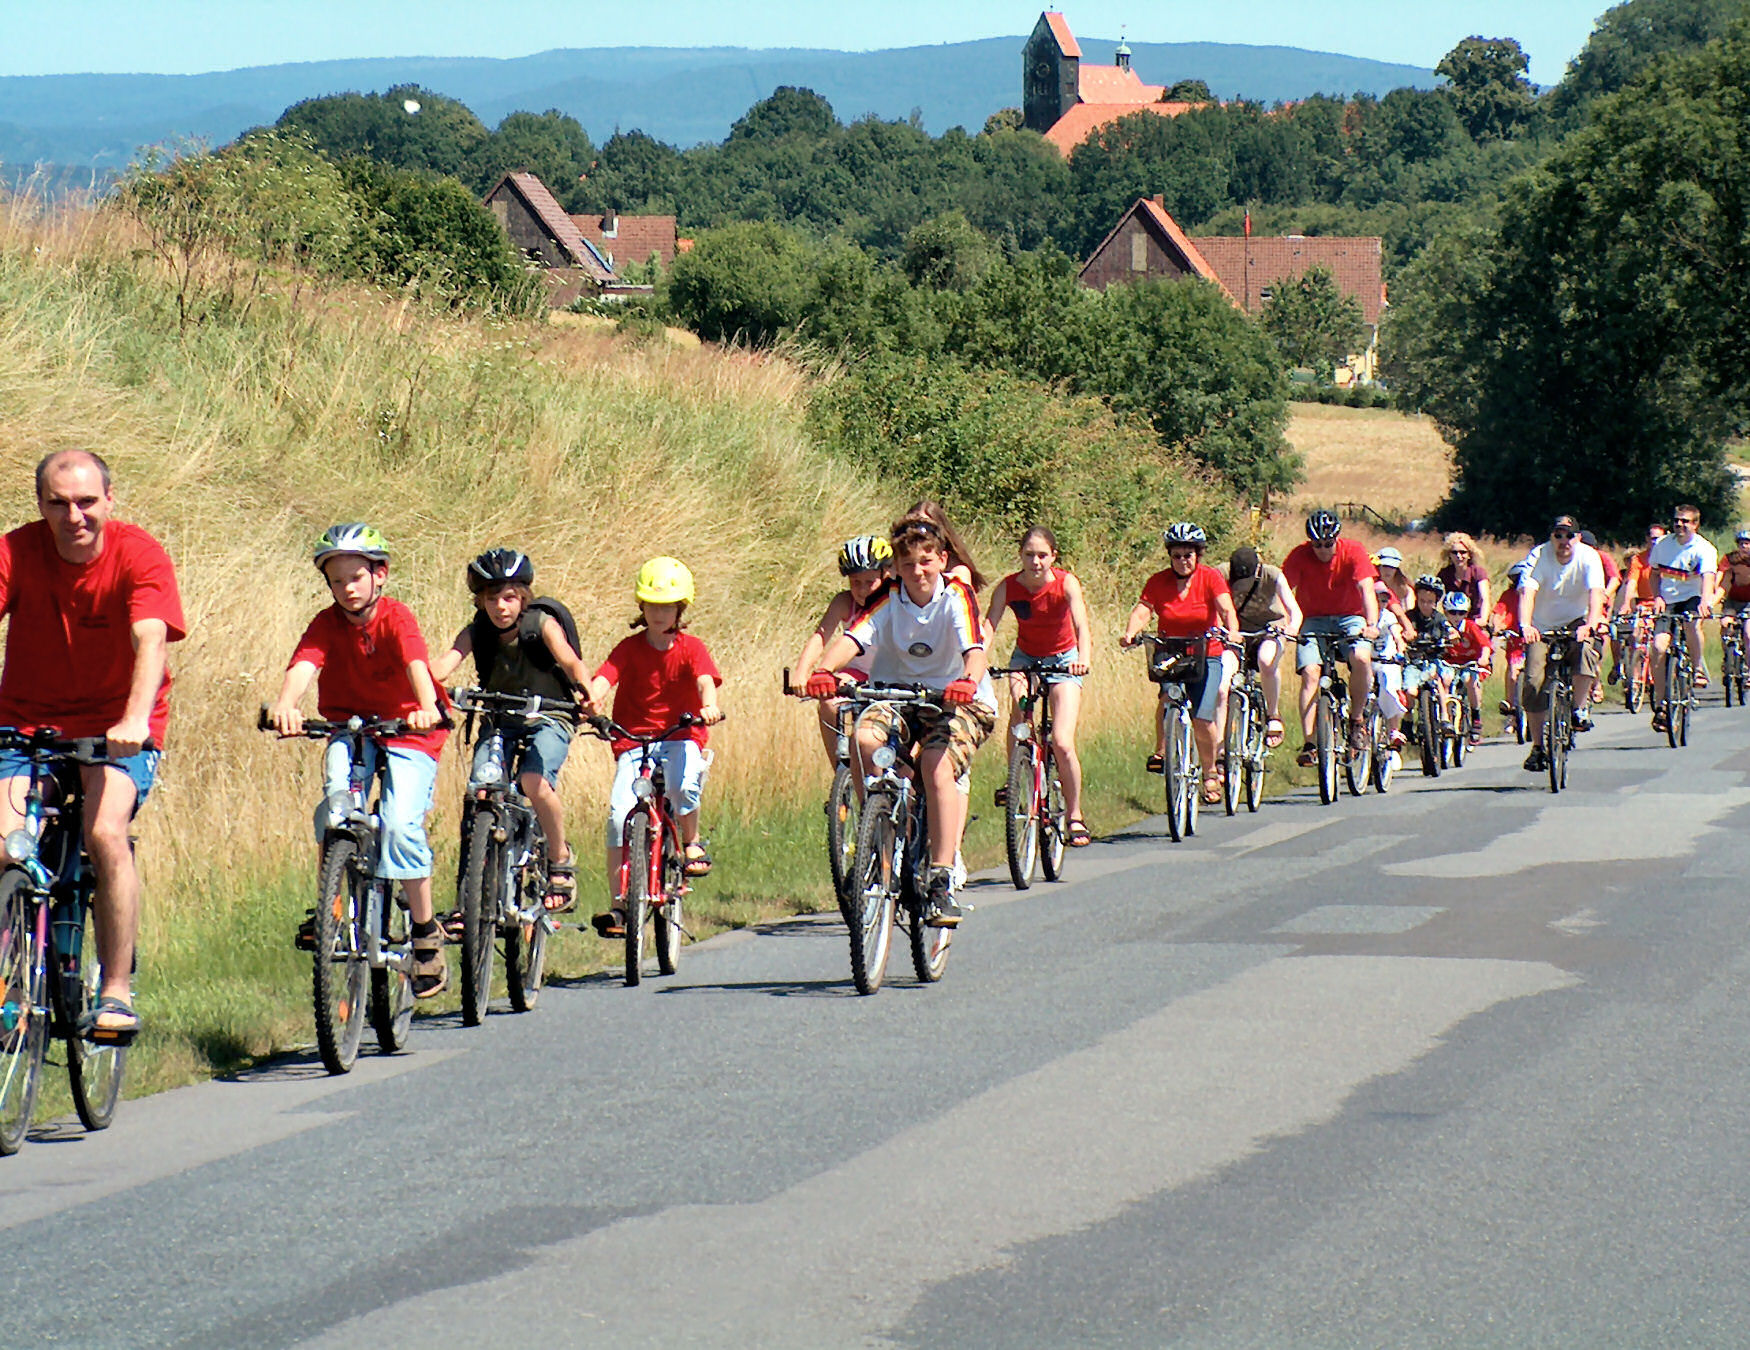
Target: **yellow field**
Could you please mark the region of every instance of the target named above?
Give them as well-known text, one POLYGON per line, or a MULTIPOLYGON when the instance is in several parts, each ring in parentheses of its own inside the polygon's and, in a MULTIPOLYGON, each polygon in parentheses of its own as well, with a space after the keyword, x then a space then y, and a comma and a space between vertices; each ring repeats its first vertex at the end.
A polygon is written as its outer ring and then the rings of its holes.
POLYGON ((1446 493, 1450 472, 1450 452, 1430 418, 1378 409, 1357 409, 1318 404, 1292 403, 1288 438, 1305 460, 1307 478, 1290 501, 1290 511, 1342 502, 1364 503, 1388 518, 1407 519, 1426 516, 1446 493))

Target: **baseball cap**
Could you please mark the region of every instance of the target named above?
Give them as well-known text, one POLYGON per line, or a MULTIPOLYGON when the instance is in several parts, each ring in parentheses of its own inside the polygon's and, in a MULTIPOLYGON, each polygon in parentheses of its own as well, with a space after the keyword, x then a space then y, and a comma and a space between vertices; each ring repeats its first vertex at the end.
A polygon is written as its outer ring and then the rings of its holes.
POLYGON ((1558 531, 1566 531, 1576 535, 1579 535, 1579 527, 1575 518, 1565 514, 1556 517, 1551 526, 1551 533, 1558 531))
POLYGON ((1379 550, 1376 561, 1379 566, 1390 566, 1402 569, 1403 559, 1400 551, 1392 547, 1386 547, 1379 550))

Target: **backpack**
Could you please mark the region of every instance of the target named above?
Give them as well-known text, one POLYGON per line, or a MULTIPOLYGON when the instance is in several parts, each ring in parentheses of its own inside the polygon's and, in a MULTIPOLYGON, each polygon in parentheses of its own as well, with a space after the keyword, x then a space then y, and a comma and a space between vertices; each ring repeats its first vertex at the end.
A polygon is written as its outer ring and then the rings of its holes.
MULTIPOLYGON (((555 597, 539 597, 528 606, 519 620, 518 637, 525 659, 537 670, 554 678, 567 694, 576 686, 556 661, 541 634, 544 619, 550 617, 557 621, 573 651, 579 651, 579 637, 574 618, 568 608, 555 597)), ((477 611, 470 624, 471 644, 480 684, 484 685, 490 680, 500 648, 499 633, 484 612, 477 611)))

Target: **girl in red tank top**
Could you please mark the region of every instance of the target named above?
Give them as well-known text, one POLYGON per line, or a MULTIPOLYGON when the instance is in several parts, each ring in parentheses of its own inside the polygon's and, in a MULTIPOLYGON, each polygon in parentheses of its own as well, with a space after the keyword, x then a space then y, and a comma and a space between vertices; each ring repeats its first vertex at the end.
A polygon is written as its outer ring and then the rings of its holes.
MULTIPOLYGON (((1066 842, 1078 848, 1092 842, 1081 811, 1082 773, 1075 747, 1075 732, 1091 637, 1080 583, 1074 575, 1058 567, 1056 539, 1049 529, 1035 525, 1020 540, 1021 567, 995 586, 986 618, 986 630, 993 638, 1006 611, 1014 612, 1017 624, 1017 642, 1010 666, 1062 671, 1067 677, 1050 682, 1049 695, 1053 726, 1053 751, 1059 767, 1068 821, 1066 842)), ((1010 677, 1011 697, 1018 700, 1026 693, 1026 679, 1010 677)), ((998 805, 1004 805, 1005 789, 998 789, 998 805)))

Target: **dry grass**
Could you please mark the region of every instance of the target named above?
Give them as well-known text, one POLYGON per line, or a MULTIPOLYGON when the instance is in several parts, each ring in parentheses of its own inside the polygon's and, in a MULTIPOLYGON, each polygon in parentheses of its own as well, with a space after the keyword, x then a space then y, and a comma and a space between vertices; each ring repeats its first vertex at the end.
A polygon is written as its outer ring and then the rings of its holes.
POLYGON ((1376 409, 1355 409, 1322 404, 1292 403, 1288 438, 1305 459, 1307 476, 1289 505, 1292 510, 1341 502, 1364 503, 1389 518, 1408 519, 1426 516, 1448 491, 1451 453, 1428 417, 1376 409))

